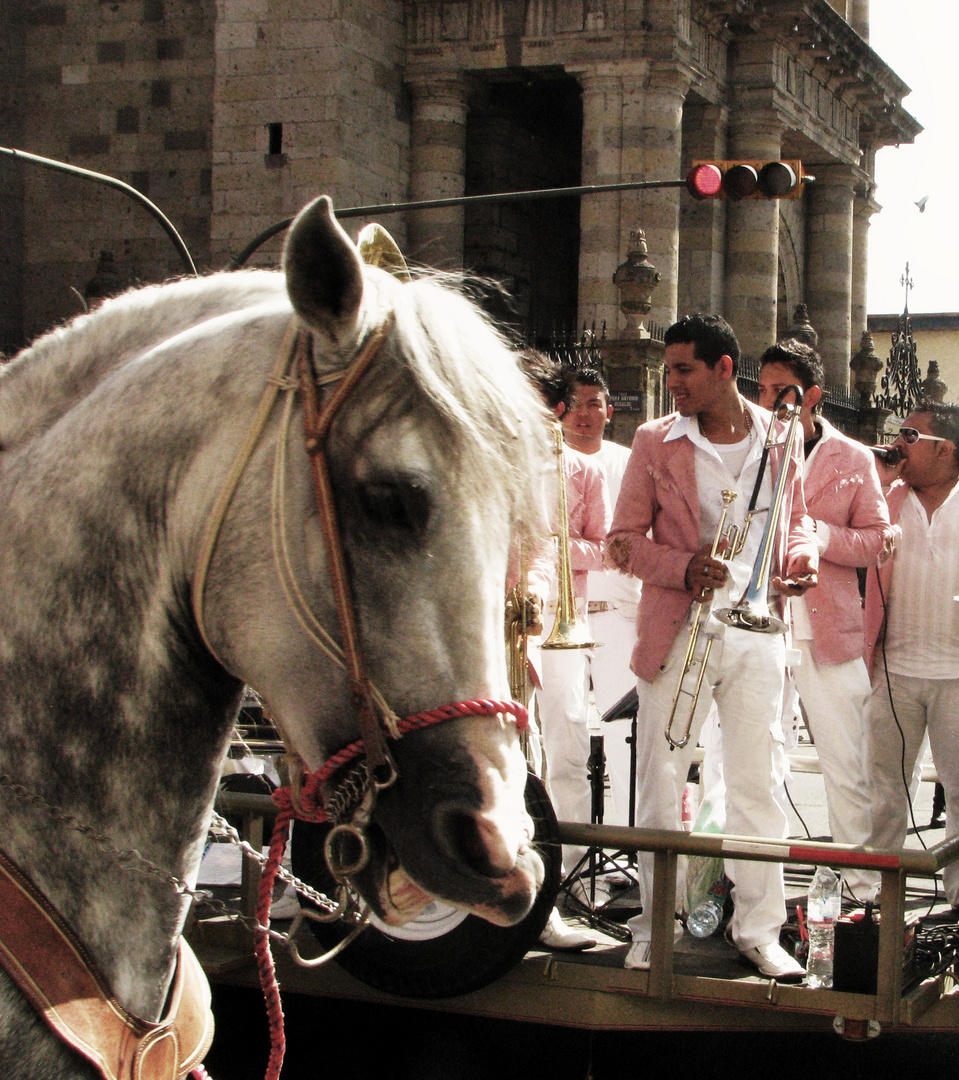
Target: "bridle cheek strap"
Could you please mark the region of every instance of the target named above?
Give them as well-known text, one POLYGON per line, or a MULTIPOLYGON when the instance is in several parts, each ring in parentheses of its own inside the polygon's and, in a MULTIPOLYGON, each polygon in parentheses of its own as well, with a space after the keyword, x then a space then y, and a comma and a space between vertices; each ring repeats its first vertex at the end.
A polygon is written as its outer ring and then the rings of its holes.
POLYGON ((325 401, 320 405, 310 354, 311 337, 308 332, 301 331, 297 344, 306 452, 310 460, 316 504, 324 537, 329 575, 339 622, 344 659, 350 684, 352 705, 355 711, 371 775, 377 787, 389 786, 395 778, 395 770, 383 731, 381 711, 374 700, 373 689, 365 670, 360 643, 354 600, 342 542, 325 445, 330 426, 339 409, 368 369, 386 339, 392 320, 390 313, 369 335, 325 401))

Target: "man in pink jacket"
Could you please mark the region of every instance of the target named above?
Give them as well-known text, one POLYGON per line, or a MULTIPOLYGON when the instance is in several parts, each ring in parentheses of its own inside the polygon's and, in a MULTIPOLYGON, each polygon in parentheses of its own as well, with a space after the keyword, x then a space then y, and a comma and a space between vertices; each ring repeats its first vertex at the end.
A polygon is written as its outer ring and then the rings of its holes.
MULTIPOLYGON (((933 759, 946 799, 946 839, 959 833, 959 550, 959 406, 921 402, 903 424, 895 444, 903 455, 896 480, 886 492, 890 516, 902 530, 892 558, 868 573, 865 611, 866 661, 871 670, 872 692, 865 713, 867 764, 873 800, 870 847, 902 848, 908 826, 909 782, 924 735, 928 732, 933 759)), ((942 881, 952 907, 959 907, 959 862, 945 867, 942 881)))
MULTIPOLYGON (((609 563, 643 580, 632 666, 639 679, 637 827, 680 830, 682 792, 697 736, 713 699, 722 725, 727 832, 784 839, 789 823, 774 794, 783 777, 785 759, 780 715, 785 663, 783 635, 754 633, 708 618, 699 640, 714 639, 686 748, 671 750, 665 736, 689 634, 691 609, 695 600, 712 601, 714 610, 735 605, 746 588, 760 547, 776 474, 784 465, 782 452, 772 449, 758 493, 755 515, 742 552, 730 561, 709 555, 720 517, 723 491, 736 492, 727 520, 742 525, 757 480, 769 414, 740 397, 735 380, 739 347, 731 327, 716 315, 690 315, 670 327, 665 336, 666 383, 678 411, 637 429, 607 543, 609 563)), ((801 981, 804 970, 778 943, 786 913, 782 869, 779 863, 727 861, 735 908, 730 935, 745 961, 765 976, 785 981, 801 981)), ((798 595, 815 584, 819 552, 803 521, 805 510, 797 446, 791 462, 781 519, 774 533, 777 591, 798 595)), ((634 939, 626 959, 627 968, 649 968, 653 855, 640 856, 642 913, 628 922, 634 939)), ((676 738, 686 723, 681 716, 676 720, 676 738)), ((678 881, 677 902, 685 889, 678 881)))
MULTIPOLYGON (((791 671, 817 751, 825 787, 831 836, 836 843, 866 845, 870 830, 870 794, 864 766, 863 712, 871 689, 865 665, 862 606, 856 568, 873 566, 891 549, 897 530, 891 526, 873 455, 865 446, 848 438, 818 414, 822 394, 823 368, 816 350, 801 341, 787 340, 771 347, 762 355, 759 378, 760 404, 771 409, 779 392, 796 383, 805 391, 801 418, 804 442, 804 496, 820 553, 819 586, 809 597, 796 597, 790 602, 793 646, 800 654, 800 662, 791 671)), ((843 871, 844 884, 854 899, 866 900, 879 879, 876 871, 843 871)))

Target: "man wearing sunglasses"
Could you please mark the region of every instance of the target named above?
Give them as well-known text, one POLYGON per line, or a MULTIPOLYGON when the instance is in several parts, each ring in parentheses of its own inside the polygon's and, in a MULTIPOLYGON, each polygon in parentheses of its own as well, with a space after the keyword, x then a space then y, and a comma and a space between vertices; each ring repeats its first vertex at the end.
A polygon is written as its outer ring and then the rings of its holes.
MULTIPOLYGON (((791 668, 791 683, 802 702, 817 751, 825 787, 831 836, 836 843, 863 845, 870 832, 870 794, 864 763, 863 715, 871 684, 863 659, 863 614, 856 568, 875 565, 880 554, 890 550, 897 531, 890 524, 873 456, 867 448, 842 434, 819 414, 824 379, 821 358, 810 345, 790 338, 767 349, 760 359, 759 400, 762 407, 771 409, 779 393, 795 383, 805 392, 801 416, 804 441, 804 493, 820 553, 819 587, 809 595, 791 598, 792 643, 801 660, 791 668)), ((844 870, 844 884, 852 897, 867 900, 879 879, 875 872, 844 870)))
MULTIPOLYGON (((903 531, 892 558, 868 574, 865 617, 867 665, 871 667, 872 692, 866 711, 867 768, 872 782, 873 807, 870 846, 896 849, 904 844, 908 821, 908 790, 903 777, 911 777, 924 736, 928 731, 935 767, 946 794, 946 839, 959 831, 959 602, 959 406, 922 401, 904 423, 895 444, 903 456, 886 496, 891 519, 903 531)), ((950 904, 959 908, 959 863, 944 869, 944 885, 950 904)))

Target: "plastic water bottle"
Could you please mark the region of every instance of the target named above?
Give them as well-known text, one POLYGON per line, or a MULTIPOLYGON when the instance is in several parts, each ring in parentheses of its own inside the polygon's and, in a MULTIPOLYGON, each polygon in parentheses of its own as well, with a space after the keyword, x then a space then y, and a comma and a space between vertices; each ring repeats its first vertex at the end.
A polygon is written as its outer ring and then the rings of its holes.
POLYGON ((808 894, 807 925, 809 940, 807 963, 807 986, 815 988, 830 988, 833 984, 833 964, 835 933, 835 925, 841 913, 841 877, 830 868, 821 866, 816 869, 808 894))
POLYGON ((686 926, 689 931, 695 938, 705 938, 711 936, 718 928, 722 920, 725 899, 728 894, 731 884, 728 878, 724 875, 710 886, 706 898, 699 903, 687 916, 686 926))

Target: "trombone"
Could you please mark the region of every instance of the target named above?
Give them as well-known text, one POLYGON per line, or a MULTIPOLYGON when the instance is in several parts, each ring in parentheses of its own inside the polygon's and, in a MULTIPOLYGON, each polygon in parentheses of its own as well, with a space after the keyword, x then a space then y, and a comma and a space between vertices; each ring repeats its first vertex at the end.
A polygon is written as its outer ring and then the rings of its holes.
MULTIPOLYGON (((690 630, 678 685, 673 697, 671 709, 665 730, 665 735, 671 750, 685 747, 689 742, 693 719, 714 637, 707 634, 701 658, 696 659, 696 650, 700 634, 709 616, 712 601, 699 601, 694 605, 690 630), (684 696, 691 699, 683 732, 678 739, 673 737, 672 730, 680 700, 684 696), (687 678, 694 667, 699 667, 692 690, 684 688, 687 678)), ((710 557, 715 558, 719 550, 720 542, 724 540, 735 545, 738 541, 739 529, 735 526, 724 532, 726 519, 730 505, 737 496, 735 491, 724 489, 721 493, 723 504, 718 526, 711 546, 710 557)))
POLYGON ((577 615, 571 566, 568 511, 565 473, 563 465, 563 436, 561 424, 555 423, 553 427, 554 449, 557 459, 558 485, 558 564, 557 609, 554 625, 548 637, 541 644, 539 648, 549 650, 594 648, 598 643, 591 641, 588 627, 584 621, 577 615))
MULTIPOLYGON (((782 508, 804 393, 799 386, 791 385, 780 392, 774 404, 763 447, 756 479, 742 528, 732 525, 726 530, 725 523, 729 507, 736 496, 734 491, 722 490, 723 507, 710 554, 715 559, 721 542, 725 540, 724 559, 733 559, 742 552, 755 511, 771 449, 774 444, 776 425, 783 411, 789 412, 789 425, 783 445, 783 456, 763 534, 749 583, 740 600, 732 607, 715 610, 714 615, 723 623, 740 629, 769 634, 785 632, 786 623, 770 613, 767 594, 774 542, 782 508), (795 402, 788 406, 784 400, 792 393, 795 402)), ((689 742, 694 715, 714 637, 708 635, 700 660, 695 655, 700 633, 710 614, 710 603, 701 600, 694 605, 689 636, 677 687, 664 734, 671 749, 684 748, 689 742), (673 728, 680 700, 684 697, 690 699, 685 724, 679 738, 674 737, 673 728), (685 687, 693 668, 698 668, 692 690, 685 687)))
POLYGON ((776 530, 781 516, 803 399, 803 391, 798 385, 791 385, 780 391, 774 404, 765 442, 753 501, 757 494, 774 436, 774 429, 782 411, 789 413, 789 425, 783 445, 783 456, 763 534, 749 584, 737 603, 731 607, 719 609, 714 613, 718 619, 729 626, 758 633, 772 634, 785 633, 787 623, 770 613, 768 598, 768 588, 776 530), (795 396, 793 404, 787 405, 784 398, 791 393, 795 396))

